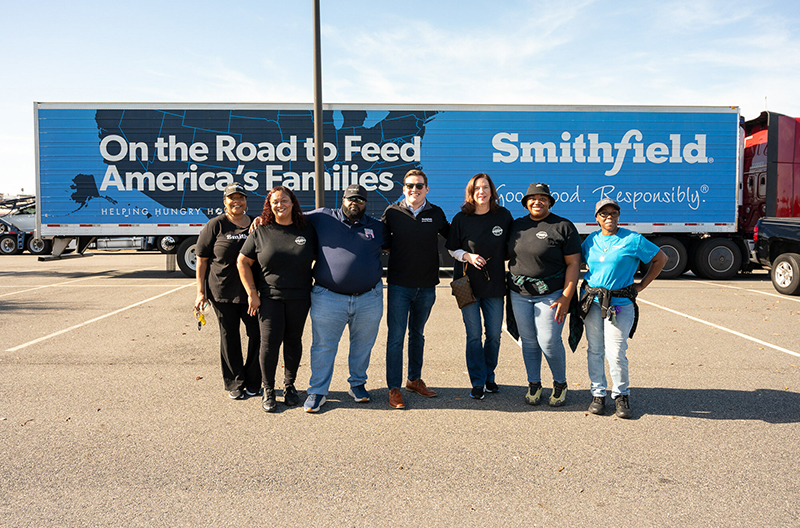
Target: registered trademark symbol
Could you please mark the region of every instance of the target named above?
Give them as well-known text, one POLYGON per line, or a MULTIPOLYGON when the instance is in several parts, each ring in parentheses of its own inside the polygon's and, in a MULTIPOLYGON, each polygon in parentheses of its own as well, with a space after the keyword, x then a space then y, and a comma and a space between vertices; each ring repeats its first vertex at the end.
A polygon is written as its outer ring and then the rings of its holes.
POLYGON ((710 190, 709 189, 708 185, 705 185, 705 184, 701 186, 700 191, 705 194, 706 193, 710 190))
POLYGON ((714 159, 712 158, 708 158, 708 163, 713 163, 714 161, 714 159))

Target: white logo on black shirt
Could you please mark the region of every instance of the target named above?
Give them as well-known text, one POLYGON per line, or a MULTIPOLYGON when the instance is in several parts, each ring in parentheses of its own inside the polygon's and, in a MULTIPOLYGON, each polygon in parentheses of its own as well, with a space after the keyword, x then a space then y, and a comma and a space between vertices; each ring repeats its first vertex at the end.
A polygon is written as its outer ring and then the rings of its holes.
POLYGON ((305 237, 301 236, 297 236, 295 240, 295 242, 296 244, 301 246, 306 244, 307 241, 305 237))
POLYGON ((502 236, 503 232, 503 231, 502 227, 498 226, 494 226, 492 230, 492 234, 495 236, 502 236))
POLYGON ((543 240, 547 238, 548 236, 547 232, 543 231, 540 231, 536 233, 536 237, 539 239, 543 240))
POLYGON ((421 222, 433 223, 433 219, 432 218, 424 217, 421 220, 421 222))
POLYGON ((239 240, 246 239, 248 236, 247 232, 234 235, 232 234, 226 234, 226 238, 229 240, 239 240))

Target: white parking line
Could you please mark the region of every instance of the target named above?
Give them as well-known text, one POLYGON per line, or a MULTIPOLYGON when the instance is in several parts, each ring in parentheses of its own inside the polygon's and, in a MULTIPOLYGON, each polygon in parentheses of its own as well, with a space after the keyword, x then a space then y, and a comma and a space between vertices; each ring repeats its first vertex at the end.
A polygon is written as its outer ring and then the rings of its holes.
POLYGON ((730 288, 766 295, 776 297, 784 300, 796 302, 800 302, 800 299, 791 297, 792 296, 778 294, 774 293, 751 289, 734 286, 730 285, 719 284, 700 280, 691 280, 693 282, 715 286, 721 288, 730 288))
POLYGON ((10 292, 4 294, 0 294, 0 297, 4 297, 12 295, 15 295, 37 290, 65 285, 98 277, 94 275, 92 276, 84 277, 82 278, 64 282, 46 285, 39 286, 32 288, 10 292))
MULTIPOLYGON (((71 284, 93 278, 104 277, 102 276, 112 277, 107 274, 112 272, 103 272, 101 273, 92 275, 78 279, 52 284, 38 286, 24 290, 21 290, 0 294, 0 298, 8 296, 20 294, 47 288, 57 287, 71 284)), ((132 271, 145 271, 155 269, 159 269, 159 267, 149 267, 147 268, 142 268, 134 270, 114 270, 117 271, 121 271, 125 273, 128 273, 132 271)))
POLYGON ((82 327, 122 312, 135 307, 146 303, 188 287, 197 285, 193 282, 158 295, 133 304, 106 314, 73 326, 48 335, 28 342, 6 350, 6 352, 14 352, 54 337, 82 327))
POLYGON ((660 305, 637 298, 637 302, 649 305, 697 322, 713 327, 764 346, 798 357, 800 357, 800 353, 769 343, 736 331, 677 311, 660 305))

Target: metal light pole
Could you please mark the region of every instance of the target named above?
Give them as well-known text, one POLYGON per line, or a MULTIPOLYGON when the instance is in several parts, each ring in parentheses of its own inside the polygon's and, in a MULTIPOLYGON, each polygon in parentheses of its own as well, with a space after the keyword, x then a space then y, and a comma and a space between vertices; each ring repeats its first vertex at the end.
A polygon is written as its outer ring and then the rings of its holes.
POLYGON ((315 187, 315 200, 316 208, 324 207, 324 149, 323 134, 322 99, 321 54, 320 21, 320 0, 313 0, 314 14, 314 112, 315 187))

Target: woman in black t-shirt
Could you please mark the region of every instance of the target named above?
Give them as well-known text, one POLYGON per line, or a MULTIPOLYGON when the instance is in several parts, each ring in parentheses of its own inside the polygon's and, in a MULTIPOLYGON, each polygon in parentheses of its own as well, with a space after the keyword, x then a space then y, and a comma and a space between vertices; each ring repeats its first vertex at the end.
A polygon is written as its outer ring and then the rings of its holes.
POLYGON ((223 201, 226 213, 212 219, 205 225, 198 238, 195 250, 197 261, 196 279, 197 283, 197 293, 195 308, 200 312, 210 301, 218 318, 220 329, 220 351, 224 386, 232 399, 241 399, 259 394, 261 387, 261 374, 258 363, 258 354, 260 339, 258 320, 247 313, 247 297, 236 267, 236 261, 253 219, 246 215, 247 200, 244 188, 240 183, 232 183, 226 187, 223 201), (241 321, 245 324, 248 339, 247 356, 243 362, 240 329, 241 321))
POLYGON ((464 276, 464 267, 477 301, 461 309, 466 331, 466 360, 472 388, 469 396, 482 401, 485 392, 494 393, 499 390, 495 380, 495 370, 498 361, 503 315, 504 298, 506 293, 505 274, 505 257, 509 228, 513 220, 509 211, 498 204, 498 194, 490 177, 480 172, 468 182, 465 192, 465 202, 453 220, 446 246, 450 253, 457 261, 454 268, 454 279, 464 276), (482 333, 485 325, 485 341, 482 333))
POLYGON ((275 389, 275 376, 281 345, 283 345, 284 365, 284 403, 288 406, 298 405, 300 399, 294 386, 302 354, 302 336, 310 305, 310 293, 312 285, 312 264, 316 257, 317 237, 314 229, 303 214, 296 196, 287 187, 277 186, 267 194, 259 227, 250 235, 241 250, 237 265, 248 296, 248 313, 259 317, 262 338, 261 342, 260 359, 264 389, 262 407, 265 412, 274 412, 277 408, 275 389), (253 263, 259 269, 254 280, 253 263))
POLYGON ((522 350, 529 386, 525 399, 528 404, 539 405, 542 396, 541 371, 542 354, 546 357, 553 377, 553 391, 548 401, 549 406, 560 406, 564 404, 567 392, 565 354, 561 333, 570 302, 576 290, 581 259, 581 240, 575 227, 569 220, 551 213, 550 208, 556 203, 545 183, 532 183, 522 201, 529 214, 513 221, 508 243, 510 299, 522 343, 522 350))

